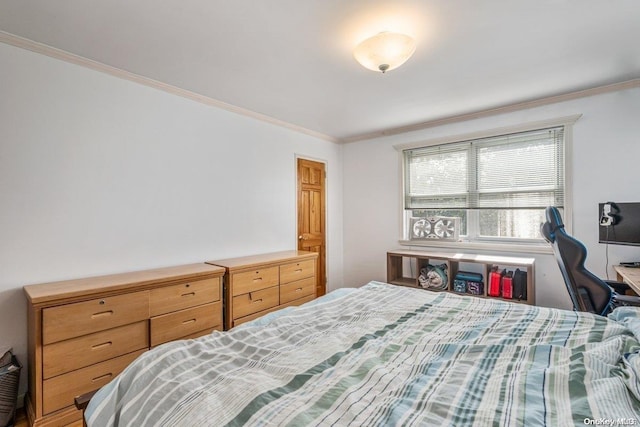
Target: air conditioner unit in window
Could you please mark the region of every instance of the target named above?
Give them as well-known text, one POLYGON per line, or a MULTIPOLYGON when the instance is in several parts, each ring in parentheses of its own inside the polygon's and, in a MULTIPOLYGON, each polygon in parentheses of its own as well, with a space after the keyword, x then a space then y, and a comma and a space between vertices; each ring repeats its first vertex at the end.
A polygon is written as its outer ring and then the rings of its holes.
POLYGON ((460 221, 460 217, 451 217, 434 216, 430 217, 414 217, 410 218, 410 223, 409 236, 410 240, 439 240, 456 241, 459 239, 460 221))

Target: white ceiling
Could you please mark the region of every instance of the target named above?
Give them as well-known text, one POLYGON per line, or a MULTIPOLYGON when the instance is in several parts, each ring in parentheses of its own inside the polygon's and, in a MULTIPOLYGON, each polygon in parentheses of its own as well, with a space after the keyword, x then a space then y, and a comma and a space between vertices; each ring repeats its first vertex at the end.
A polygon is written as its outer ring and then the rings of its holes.
POLYGON ((101 1, 1 0, 0 5, 0 30, 270 117, 337 139, 345 139, 433 120, 629 80, 640 78, 640 0, 305 0, 115 0, 101 1), (405 65, 384 75, 364 69, 353 59, 352 50, 362 40, 381 31, 402 31, 417 38, 417 51, 405 65))

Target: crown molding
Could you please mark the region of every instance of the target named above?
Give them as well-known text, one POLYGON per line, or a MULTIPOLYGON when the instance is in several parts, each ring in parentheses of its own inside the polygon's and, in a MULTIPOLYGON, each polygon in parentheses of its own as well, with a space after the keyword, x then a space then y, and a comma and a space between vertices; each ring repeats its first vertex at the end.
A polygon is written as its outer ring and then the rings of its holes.
POLYGON ((480 110, 473 112, 445 117, 409 125, 382 130, 339 139, 341 143, 348 143, 401 134, 459 122, 461 122, 496 115, 553 104, 566 101, 612 92, 633 88, 640 87, 640 78, 636 78, 631 80, 595 87, 527 101, 509 104, 494 108, 480 110))
POLYGON ((338 144, 340 139, 299 126, 256 112, 227 103, 184 89, 146 77, 90 59, 56 48, 2 31, 0 31, 0 42, 47 56, 70 63, 153 88, 210 106, 218 108, 300 133, 338 144))
POLYGON ((0 42, 47 56, 150 87, 178 96, 284 128, 303 134, 334 143, 349 143, 412 132, 439 126, 522 110, 617 91, 633 88, 640 87, 640 78, 555 95, 522 102, 508 104, 494 108, 477 110, 473 112, 449 116, 408 125, 355 135, 350 137, 338 138, 318 132, 260 113, 243 108, 165 83, 121 69, 56 48, 2 31, 0 31, 0 42))

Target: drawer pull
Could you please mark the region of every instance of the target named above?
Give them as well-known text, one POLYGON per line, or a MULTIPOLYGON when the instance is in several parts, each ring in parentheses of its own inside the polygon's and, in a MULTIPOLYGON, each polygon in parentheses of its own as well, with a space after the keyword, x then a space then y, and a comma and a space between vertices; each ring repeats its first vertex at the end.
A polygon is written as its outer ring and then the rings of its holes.
POLYGON ((110 316, 114 314, 113 310, 109 310, 107 311, 99 312, 92 315, 91 317, 92 319, 110 316))
POLYGON ((187 293, 180 295, 183 297, 195 296, 195 292, 189 292, 191 293, 187 293))
POLYGON ((92 379, 92 382, 95 382, 111 378, 113 375, 112 373, 108 373, 103 375, 102 376, 96 377, 92 379))
POLYGON ((196 321, 195 317, 194 319, 191 319, 183 321, 182 324, 186 324, 195 323, 196 321))
POLYGON ((295 272, 298 273, 304 271, 301 269, 296 269, 295 272))
POLYGON ((258 281, 262 281, 263 279, 262 277, 258 277, 253 279, 254 282, 258 281))
POLYGON ((110 341, 99 344, 95 345, 94 345, 90 348, 93 350, 98 350, 103 348, 108 347, 112 345, 112 342, 110 341))
POLYGON ((253 303, 259 303, 263 301, 263 299, 256 299, 258 300, 253 300, 253 303))
POLYGON ((302 291, 302 289, 304 288, 300 287, 296 289, 296 292, 302 291))

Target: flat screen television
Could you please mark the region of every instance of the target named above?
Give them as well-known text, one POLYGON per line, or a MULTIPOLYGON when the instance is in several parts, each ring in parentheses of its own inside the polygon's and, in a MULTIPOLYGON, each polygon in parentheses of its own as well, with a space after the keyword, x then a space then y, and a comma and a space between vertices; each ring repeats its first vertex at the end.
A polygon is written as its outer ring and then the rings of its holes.
POLYGON ((640 202, 634 203, 624 203, 609 202, 605 203, 599 203, 598 219, 599 227, 599 242, 602 243, 640 246, 640 202), (601 225, 603 223, 602 218, 604 206, 608 203, 612 205, 611 213, 614 219, 614 224, 608 227, 601 225))

